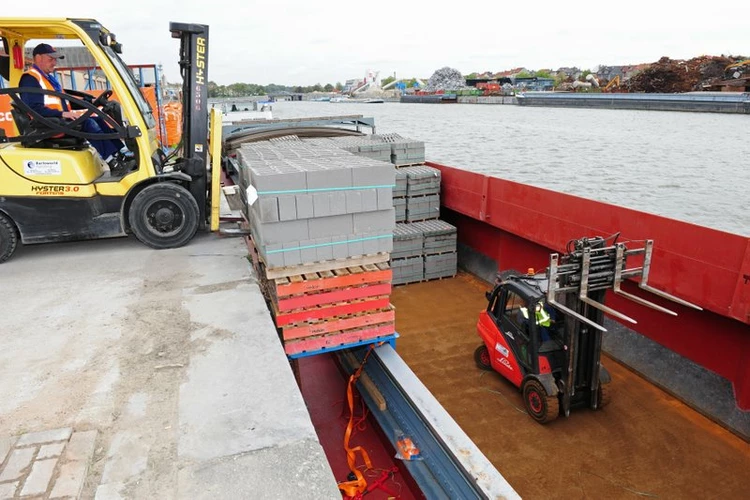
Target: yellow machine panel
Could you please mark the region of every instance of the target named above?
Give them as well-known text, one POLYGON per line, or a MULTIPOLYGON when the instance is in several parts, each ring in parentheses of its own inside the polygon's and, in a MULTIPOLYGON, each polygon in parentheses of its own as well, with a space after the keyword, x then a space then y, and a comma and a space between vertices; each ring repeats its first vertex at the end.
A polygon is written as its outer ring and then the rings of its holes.
POLYGON ((26 148, 16 144, 8 144, 0 149, 0 162, 8 168, 0 168, 0 183, 3 187, 3 196, 41 196, 60 195, 76 197, 90 197, 96 195, 96 189, 92 182, 101 177, 105 170, 97 153, 91 148, 79 151, 71 150, 26 148))

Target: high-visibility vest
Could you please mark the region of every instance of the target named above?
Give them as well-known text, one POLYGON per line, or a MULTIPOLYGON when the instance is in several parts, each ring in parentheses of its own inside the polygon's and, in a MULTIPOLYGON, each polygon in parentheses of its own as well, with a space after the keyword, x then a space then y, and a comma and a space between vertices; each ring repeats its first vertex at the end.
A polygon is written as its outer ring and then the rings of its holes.
POLYGON ((539 307, 536 311, 536 320, 537 324, 548 328, 551 324, 551 318, 549 314, 545 311, 543 307, 539 307))
MULTIPOLYGON (((24 73, 33 76, 39 83, 42 89, 52 91, 56 90, 44 75, 32 66, 29 70, 24 73)), ((64 111, 61 98, 53 95, 44 94, 44 105, 49 108, 61 111, 64 111)))
MULTIPOLYGON (((551 318, 547 312, 546 312, 542 306, 539 309, 535 311, 535 316, 536 324, 546 327, 549 327, 551 324, 551 318)), ((520 309, 524 319, 528 320, 529 318, 528 311, 526 307, 521 307, 520 309)))

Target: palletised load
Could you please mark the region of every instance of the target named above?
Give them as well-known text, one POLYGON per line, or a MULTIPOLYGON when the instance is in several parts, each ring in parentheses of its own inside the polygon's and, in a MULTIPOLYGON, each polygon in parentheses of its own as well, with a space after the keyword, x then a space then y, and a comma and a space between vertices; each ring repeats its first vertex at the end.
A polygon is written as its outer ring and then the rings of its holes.
POLYGON ((330 145, 324 141, 309 142, 290 137, 243 145, 236 155, 241 171, 241 189, 246 203, 245 214, 252 233, 251 247, 254 267, 271 308, 286 354, 293 358, 375 341, 385 341, 395 338, 395 312, 390 303, 392 272, 388 263, 392 249, 395 212, 393 205, 393 188, 395 184, 395 169, 392 164, 359 156, 330 145))
POLYGON ((291 140, 272 144, 256 143, 243 145, 237 155, 242 170, 243 190, 248 203, 247 216, 260 255, 269 269, 322 261, 391 252, 392 246, 392 233, 395 222, 393 203, 393 187, 395 183, 395 171, 392 165, 360 157, 337 148, 291 140))

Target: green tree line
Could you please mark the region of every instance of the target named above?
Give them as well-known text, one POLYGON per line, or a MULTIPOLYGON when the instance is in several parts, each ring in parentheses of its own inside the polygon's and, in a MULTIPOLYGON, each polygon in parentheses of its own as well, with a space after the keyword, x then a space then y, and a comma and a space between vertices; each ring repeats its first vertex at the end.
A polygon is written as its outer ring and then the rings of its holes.
POLYGON ((344 87, 340 82, 333 85, 329 83, 325 85, 317 84, 310 86, 289 86, 273 84, 265 85, 261 85, 249 83, 235 83, 228 85, 219 85, 211 80, 208 84, 208 97, 212 98, 217 97, 229 97, 260 96, 283 92, 299 93, 322 92, 332 92, 335 90, 339 91, 344 87))

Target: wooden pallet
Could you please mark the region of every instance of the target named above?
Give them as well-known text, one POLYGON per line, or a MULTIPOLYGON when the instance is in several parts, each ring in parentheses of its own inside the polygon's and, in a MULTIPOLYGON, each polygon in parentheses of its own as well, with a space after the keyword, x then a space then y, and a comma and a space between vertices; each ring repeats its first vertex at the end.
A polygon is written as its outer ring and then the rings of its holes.
POLYGON ((295 310, 340 302, 350 301, 363 298, 390 295, 392 287, 390 283, 380 283, 321 292, 320 293, 299 295, 272 300, 276 305, 279 311, 286 312, 295 310))
POLYGON ((439 277, 429 278, 425 278, 418 280, 401 283, 394 284, 393 287, 399 287, 411 284, 421 283, 425 282, 438 281, 446 279, 452 279, 457 275, 453 274, 454 275, 450 275, 439 277))
POLYGON ((306 274, 300 274, 273 280, 276 296, 280 298, 294 295, 305 294, 326 290, 337 289, 368 284, 386 283, 392 280, 392 272, 387 262, 383 262, 323 271, 306 274))
POLYGON ((387 325, 381 325, 327 335, 320 336, 301 339, 284 343, 284 350, 287 355, 298 355, 305 352, 332 350, 343 348, 352 345, 360 344, 364 341, 378 339, 378 338, 392 336, 395 332, 394 325, 391 324, 387 325))
POLYGON ((277 305, 272 303, 274 319, 277 327, 308 321, 323 320, 321 319, 352 315, 367 311, 372 311, 381 310, 390 306, 390 300, 388 295, 325 305, 310 308, 306 308, 285 312, 278 311, 277 305))
POLYGON ((409 220, 407 216, 405 223, 410 224, 408 223, 424 222, 437 220, 439 219, 439 215, 435 215, 435 216, 426 217, 417 219, 413 219, 409 220))
POLYGON ((390 308, 385 310, 365 312, 354 316, 329 318, 323 321, 302 323, 286 326, 281 328, 283 341, 287 341, 312 337, 323 335, 329 335, 362 328, 367 327, 391 325, 391 328, 395 328, 395 309, 390 308))

